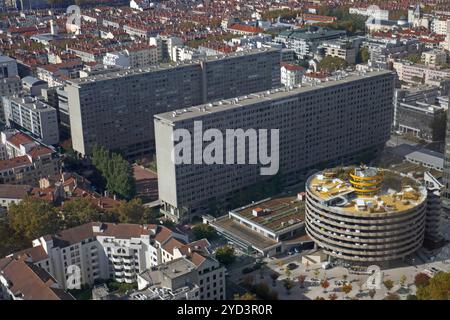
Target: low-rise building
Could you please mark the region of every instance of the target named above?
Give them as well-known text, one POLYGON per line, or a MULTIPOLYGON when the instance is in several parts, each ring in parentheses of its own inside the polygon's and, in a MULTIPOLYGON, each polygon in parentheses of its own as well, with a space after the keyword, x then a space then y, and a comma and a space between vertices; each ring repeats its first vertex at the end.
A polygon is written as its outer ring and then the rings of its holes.
POLYGON ((27 256, 16 257, 11 257, 0 259, 0 300, 74 300, 73 296, 63 290, 58 282, 46 271, 30 262, 27 256))
POLYGON ((214 218, 209 216, 203 216, 204 222, 211 226, 219 233, 246 252, 250 253, 255 251, 259 254, 266 256, 272 256, 286 251, 293 247, 305 245, 310 240, 305 236, 304 223, 304 198, 303 194, 299 194, 297 198, 293 197, 271 198, 262 200, 243 207, 232 210, 226 215, 218 218, 214 218))
POLYGON ((300 84, 302 80, 302 78, 306 70, 302 67, 298 65, 290 64, 286 63, 282 63, 280 68, 281 72, 281 83, 287 87, 291 87, 300 84))
POLYGON ((54 175, 59 172, 60 164, 59 157, 54 150, 37 142, 30 137, 16 130, 8 130, 1 133, 0 154, 4 155, 4 159, 0 160, 0 184, 4 183, 9 184, 28 184, 33 186, 37 186, 39 181, 42 177, 54 175))
POLYGON ((437 67, 433 67, 419 64, 415 64, 408 61, 397 61, 393 63, 393 68, 397 73, 399 80, 411 84, 420 84, 440 86, 440 83, 442 80, 450 77, 450 69, 445 69, 437 67))
POLYGON ((22 201, 23 197, 24 198, 31 193, 32 187, 28 185, 18 185, 4 184, 0 184, 0 202, 1 210, 8 210, 11 203, 17 204, 22 201))
POLYGON ((433 50, 431 51, 423 52, 421 58, 423 64, 428 65, 435 66, 445 64, 447 59, 447 54, 442 50, 433 50))

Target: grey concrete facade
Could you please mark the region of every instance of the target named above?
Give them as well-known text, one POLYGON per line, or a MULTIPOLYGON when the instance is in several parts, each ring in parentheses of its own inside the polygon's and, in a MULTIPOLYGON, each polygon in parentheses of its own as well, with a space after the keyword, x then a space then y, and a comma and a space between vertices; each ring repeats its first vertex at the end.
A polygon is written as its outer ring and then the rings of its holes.
MULTIPOLYGON (((357 154, 382 147, 389 138, 393 114, 392 100, 394 85, 394 74, 388 71, 377 71, 366 74, 353 74, 339 80, 323 82, 318 85, 309 85, 293 89, 279 89, 206 105, 201 105, 177 112, 155 115, 155 125, 159 194, 164 206, 164 211, 175 220, 182 219, 189 214, 194 215, 206 210, 208 201, 219 198, 223 200, 230 199, 243 188, 271 178, 260 174, 261 164, 241 164, 237 165, 217 164, 210 165, 198 164, 187 164, 175 165, 171 158, 171 151, 175 145, 172 136, 175 129, 186 129, 192 134, 195 121, 202 121, 204 130, 214 127, 224 133, 226 129, 279 129, 279 172, 286 176, 290 183, 298 182, 307 177, 307 173, 324 163, 339 163, 352 162, 357 154)), ((246 155, 248 152, 248 144, 246 143, 246 155)))
POLYGON ((272 88, 280 85, 280 51, 273 48, 233 54, 225 57, 211 57, 205 60, 180 64, 161 65, 144 69, 133 69, 69 81, 65 89, 67 91, 73 149, 83 155, 89 155, 95 143, 113 150, 120 150, 127 156, 132 157, 147 153, 154 149, 153 115, 220 99, 233 97, 272 88))

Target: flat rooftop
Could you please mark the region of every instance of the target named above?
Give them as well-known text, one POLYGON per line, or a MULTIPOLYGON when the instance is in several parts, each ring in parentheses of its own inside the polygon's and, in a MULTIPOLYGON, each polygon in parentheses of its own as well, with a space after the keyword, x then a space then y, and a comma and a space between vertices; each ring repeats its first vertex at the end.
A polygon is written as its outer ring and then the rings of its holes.
POLYGON ((279 49, 271 48, 262 48, 260 49, 252 49, 245 51, 235 52, 224 55, 210 56, 197 60, 187 60, 182 62, 172 63, 163 63, 143 68, 124 69, 119 71, 115 70, 108 73, 90 76, 82 78, 67 80, 68 85, 78 86, 94 82, 109 80, 130 76, 172 69, 193 66, 202 61, 210 62, 211 61, 218 61, 226 59, 235 58, 258 54, 265 52, 271 52, 279 51, 279 49))
POLYGON ((296 197, 286 197, 282 198, 277 198, 264 200, 248 206, 230 211, 230 213, 245 219, 259 226, 269 230, 275 233, 279 232, 286 228, 303 222, 305 218, 305 204, 303 201, 299 201, 296 197))
POLYGON ((226 99, 212 103, 209 103, 155 115, 156 118, 169 123, 173 123, 214 113, 232 109, 239 108, 267 101, 273 101, 297 95, 303 93, 336 86, 373 77, 392 74, 390 70, 376 70, 369 72, 344 72, 338 75, 329 77, 318 84, 305 84, 292 88, 281 88, 265 91, 231 99, 226 99))
POLYGON ((240 224, 233 219, 227 217, 222 219, 218 219, 211 223, 223 229, 234 238, 237 238, 251 245, 256 248, 263 250, 276 244, 277 242, 274 240, 264 236, 261 234, 252 230, 251 229, 240 224))
POLYGON ((310 177, 306 183, 306 187, 312 194, 321 199, 325 205, 338 209, 344 212, 355 214, 398 213, 413 208, 426 200, 426 189, 417 180, 396 172, 388 170, 375 168, 370 168, 378 171, 377 176, 361 177, 366 179, 367 183, 371 183, 377 179, 381 179, 378 191, 366 194, 357 191, 350 181, 350 173, 355 167, 349 167, 347 168, 336 168, 317 173, 310 177))

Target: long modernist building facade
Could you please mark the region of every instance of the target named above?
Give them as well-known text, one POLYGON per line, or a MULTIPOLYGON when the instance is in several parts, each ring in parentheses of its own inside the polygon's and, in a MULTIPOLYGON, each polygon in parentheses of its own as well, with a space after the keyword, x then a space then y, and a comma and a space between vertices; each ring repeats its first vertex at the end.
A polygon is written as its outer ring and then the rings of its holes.
POLYGON ((358 264, 385 263, 403 258, 413 253, 421 247, 424 241, 427 200, 427 190, 417 180, 395 172, 372 167, 360 166, 362 167, 338 168, 317 173, 311 176, 306 182, 306 231, 316 244, 320 248, 333 259, 338 259, 358 264))
POLYGON ((65 88, 67 92, 71 134, 74 150, 83 155, 89 155, 95 143, 113 150, 119 150, 129 157, 134 157, 154 150, 154 138, 153 115, 220 99, 233 97, 269 89, 280 86, 280 51, 275 49, 260 49, 238 53, 223 57, 210 57, 201 61, 172 64, 163 64, 143 69, 132 69, 98 75, 69 81, 65 88))
MULTIPOLYGON (((155 126, 159 195, 164 207, 164 212, 174 221, 206 212, 208 203, 215 200, 228 201, 242 189, 273 177, 260 175, 261 164, 182 164, 176 165, 171 159, 174 146, 173 135, 176 129, 187 129, 193 136, 194 122, 202 121, 203 130, 214 128, 223 133, 228 129, 279 129, 279 172, 287 179, 285 183, 292 184, 305 180, 309 172, 324 163, 343 163, 356 161, 355 156, 365 152, 379 150, 389 138, 393 114, 392 100, 394 84, 394 75, 388 71, 375 71, 367 73, 342 74, 339 78, 317 84, 298 87, 273 90, 176 111, 155 116, 155 126)), ((245 143, 246 159, 249 151, 255 152, 255 148, 245 143)), ((192 151, 199 147, 192 144, 192 151)))

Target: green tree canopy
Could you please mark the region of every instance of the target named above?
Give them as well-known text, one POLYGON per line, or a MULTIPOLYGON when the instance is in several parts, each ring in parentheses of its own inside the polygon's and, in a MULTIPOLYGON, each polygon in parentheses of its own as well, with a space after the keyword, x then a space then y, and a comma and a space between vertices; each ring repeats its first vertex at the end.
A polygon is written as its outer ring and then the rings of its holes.
POLYGON ((224 246, 222 247, 217 249, 216 254, 216 259, 221 263, 225 265, 229 265, 233 263, 235 259, 235 257, 234 248, 229 246, 224 246))
POLYGON ((209 240, 210 240, 214 239, 217 235, 215 231, 211 226, 204 224, 199 224, 195 226, 194 226, 192 230, 194 235, 194 238, 197 240, 203 239, 205 238, 209 240))
POLYGON ((345 60, 338 57, 326 56, 320 61, 318 65, 318 69, 322 71, 332 72, 333 71, 345 69, 348 65, 348 64, 345 60))
POLYGON ((129 200, 135 196, 136 192, 136 186, 133 174, 132 166, 119 154, 110 152, 103 147, 94 146, 92 156, 92 163, 97 170, 102 174, 106 181, 106 189, 110 192, 117 195, 121 198, 129 200))
POLYGON ((133 199, 129 201, 121 201, 117 207, 112 210, 117 216, 119 222, 124 223, 135 223, 139 224, 146 223, 153 223, 156 221, 147 221, 147 218, 149 218, 150 213, 146 211, 152 211, 144 207, 140 199, 133 199))
POLYGON ((360 63, 366 63, 368 62, 370 58, 370 54, 368 48, 364 47, 362 47, 358 52, 357 58, 357 62, 360 63))
POLYGON ((18 204, 11 204, 8 213, 9 226, 15 233, 17 235, 29 241, 46 234, 53 233, 57 231, 60 225, 57 212, 53 205, 43 200, 29 197, 27 197, 18 204))
POLYGON ((421 287, 417 288, 417 298, 420 300, 449 300, 450 296, 450 272, 440 272, 436 274, 431 278, 428 285, 421 287))
POLYGON ((61 212, 63 220, 63 224, 65 228, 70 228, 84 224, 90 222, 96 221, 100 221, 102 214, 100 209, 93 203, 89 199, 83 198, 77 198, 72 200, 67 201, 63 204, 61 212))

